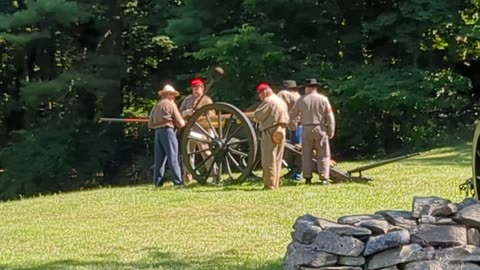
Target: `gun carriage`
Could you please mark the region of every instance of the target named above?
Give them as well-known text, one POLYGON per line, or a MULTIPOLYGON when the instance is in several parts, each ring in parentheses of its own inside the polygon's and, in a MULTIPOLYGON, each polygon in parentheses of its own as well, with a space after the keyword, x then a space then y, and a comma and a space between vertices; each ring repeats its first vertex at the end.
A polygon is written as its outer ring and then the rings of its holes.
MULTIPOLYGON (((261 137, 253 116, 253 112, 244 112, 230 104, 221 102, 218 102, 201 107, 188 118, 186 125, 180 132, 179 141, 181 156, 185 164, 185 168, 197 182, 202 184, 211 183, 240 183, 255 176, 253 172, 260 164, 259 145, 261 141, 261 137), (202 145, 209 147, 198 147, 202 145)), ((336 181, 369 181, 373 179, 362 175, 363 171, 387 164, 419 154, 419 153, 403 156, 360 167, 349 171, 344 171, 332 166, 331 171, 331 180, 336 181)), ((104 122, 142 122, 147 123, 149 119, 134 119, 100 118, 104 122)), ((287 140, 285 144, 286 152, 290 151, 290 154, 301 156, 301 149, 287 140)))

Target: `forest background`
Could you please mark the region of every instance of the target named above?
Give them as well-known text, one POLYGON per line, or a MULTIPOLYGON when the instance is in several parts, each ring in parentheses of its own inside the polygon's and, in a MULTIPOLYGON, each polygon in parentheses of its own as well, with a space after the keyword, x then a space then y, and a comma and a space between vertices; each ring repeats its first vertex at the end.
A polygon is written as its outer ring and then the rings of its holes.
POLYGON ((188 80, 194 76, 211 77, 212 68, 220 64, 225 70, 225 76, 209 93, 214 100, 228 102, 244 110, 255 103, 254 86, 261 81, 268 81, 277 87, 285 79, 317 78, 322 81, 334 107, 337 121, 337 134, 332 143, 334 158, 342 160, 369 157, 384 157, 424 149, 447 142, 469 138, 479 110, 476 103, 480 81, 480 67, 475 60, 480 52, 480 0, 360 0, 356 1, 338 0, 200 0, 80 0, 76 1, 52 0, 22 1, 0 0, 0 169, 6 169, 0 176, 0 199, 102 185, 119 185, 127 183, 130 176, 140 170, 149 170, 152 162, 152 134, 144 124, 107 124, 98 122, 99 117, 146 117, 156 98, 156 92, 166 83, 172 83, 185 95, 189 93, 188 80))

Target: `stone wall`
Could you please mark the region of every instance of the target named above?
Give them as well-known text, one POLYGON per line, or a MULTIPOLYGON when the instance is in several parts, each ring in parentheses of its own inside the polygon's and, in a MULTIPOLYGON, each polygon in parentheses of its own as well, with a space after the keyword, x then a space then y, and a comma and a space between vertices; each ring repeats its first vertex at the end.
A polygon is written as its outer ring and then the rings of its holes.
POLYGON ((305 215, 298 218, 293 226, 292 241, 288 246, 284 261, 284 270, 307 270, 312 269, 335 270, 372 270, 376 269, 391 270, 457 270, 480 270, 480 201, 468 198, 458 204, 438 197, 415 197, 413 202, 412 211, 380 211, 372 215, 357 215, 341 217, 335 222, 309 215, 305 215))

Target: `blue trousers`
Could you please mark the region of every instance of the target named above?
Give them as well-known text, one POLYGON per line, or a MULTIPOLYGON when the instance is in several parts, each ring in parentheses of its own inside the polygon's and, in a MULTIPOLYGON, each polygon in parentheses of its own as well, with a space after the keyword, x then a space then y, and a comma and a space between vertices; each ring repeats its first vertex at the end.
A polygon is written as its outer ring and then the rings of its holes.
MULTIPOLYGON (((290 135, 290 142, 295 145, 296 144, 301 144, 302 142, 303 126, 299 125, 296 130, 290 132, 289 137, 290 135)), ((289 175, 290 179, 295 180, 300 180, 302 179, 301 175, 301 171, 296 168, 295 163, 295 159, 294 157, 292 161, 291 159, 291 164, 289 164, 289 168, 290 172, 289 175)))
POLYGON ((154 171, 153 176, 155 185, 162 186, 164 182, 165 168, 168 161, 168 166, 172 173, 174 185, 182 185, 183 183, 180 164, 179 161, 179 154, 178 141, 176 137, 175 130, 174 128, 166 127, 155 129, 154 153, 154 171))
POLYGON ((303 128, 303 126, 299 125, 296 130, 292 131, 290 131, 290 140, 292 144, 301 144, 302 140, 303 128))

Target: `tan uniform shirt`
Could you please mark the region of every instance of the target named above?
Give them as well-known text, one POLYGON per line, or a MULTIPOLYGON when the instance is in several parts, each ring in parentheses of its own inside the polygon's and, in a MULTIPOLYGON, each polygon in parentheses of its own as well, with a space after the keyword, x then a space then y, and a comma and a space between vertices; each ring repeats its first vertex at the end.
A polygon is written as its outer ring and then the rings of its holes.
POLYGON ((199 97, 197 100, 193 95, 188 95, 183 101, 180 107, 180 111, 182 112, 189 109, 193 109, 200 98, 201 99, 199 102, 199 103, 196 108, 197 109, 209 104, 212 104, 213 102, 211 98, 207 96, 202 97, 204 98, 199 97))
POLYGON ((281 90, 277 95, 283 100, 287 103, 288 110, 290 113, 293 109, 296 103, 301 96, 298 92, 294 91, 285 90, 281 90))
POLYGON ((171 100, 167 99, 161 99, 154 107, 150 113, 148 127, 154 129, 162 127, 172 127, 182 128, 185 124, 184 120, 181 115, 175 102, 171 100))
MULTIPOLYGON (((296 103, 301 97, 301 96, 297 91, 281 90, 277 95, 283 100, 287 103, 289 114, 292 114, 294 108, 296 103)), ((301 121, 299 116, 298 116, 295 121, 292 119, 289 120, 292 122, 289 126, 290 129, 295 130, 296 128, 296 123, 301 121)))
POLYGON ((255 109, 254 116, 255 120, 259 122, 260 131, 264 131, 279 124, 285 125, 286 126, 289 122, 289 117, 287 105, 281 98, 274 94, 272 96, 266 97, 256 110, 255 109))
POLYGON ((335 122, 333 112, 328 98, 322 94, 316 93, 311 93, 306 95, 305 95, 298 100, 293 110, 291 115, 291 119, 295 119, 296 117, 300 116, 302 125, 319 125, 326 130, 329 137, 335 129, 335 122))

